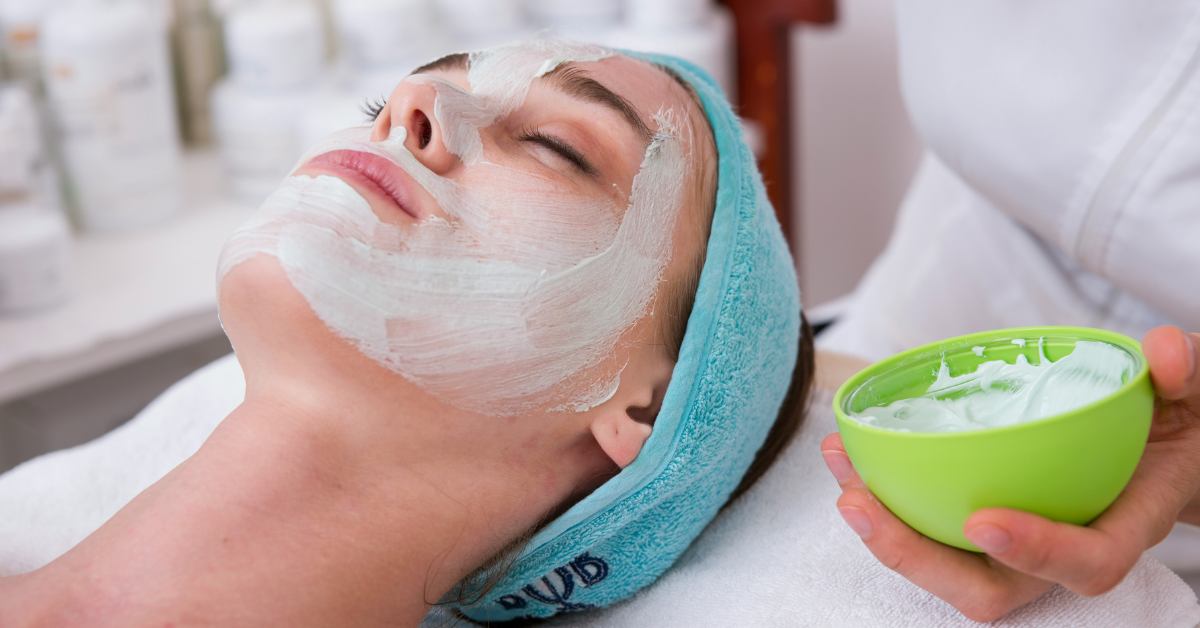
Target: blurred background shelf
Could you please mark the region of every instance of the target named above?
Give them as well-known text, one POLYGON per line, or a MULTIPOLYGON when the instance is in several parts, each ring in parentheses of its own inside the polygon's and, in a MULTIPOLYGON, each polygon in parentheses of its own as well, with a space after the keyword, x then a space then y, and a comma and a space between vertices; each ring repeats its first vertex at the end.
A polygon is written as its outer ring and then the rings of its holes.
POLYGON ((185 214, 158 227, 118 236, 81 236, 75 242, 70 261, 72 295, 69 303, 57 309, 22 317, 0 319, 0 403, 207 338, 221 333, 216 311, 214 271, 220 248, 229 235, 250 215, 254 208, 227 201, 221 193, 219 167, 214 152, 196 151, 185 155, 185 214))
POLYGON ((230 202, 224 195, 219 163, 214 151, 188 151, 183 158, 185 212, 170 222, 137 232, 114 236, 81 235, 75 240, 70 259, 71 300, 62 307, 21 317, 0 318, 0 471, 39 453, 86 442, 125 422, 166 387, 202 365, 230 351, 217 317, 215 270, 219 252, 225 240, 255 209, 251 206, 230 202))

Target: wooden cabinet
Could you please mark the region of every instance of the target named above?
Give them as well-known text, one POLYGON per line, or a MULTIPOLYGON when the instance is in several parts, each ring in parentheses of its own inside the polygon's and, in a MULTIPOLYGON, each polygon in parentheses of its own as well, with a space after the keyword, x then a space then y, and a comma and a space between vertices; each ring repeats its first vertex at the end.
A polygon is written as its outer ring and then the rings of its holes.
MULTIPOLYGON (((789 28, 797 22, 828 24, 836 20, 836 2, 832 0, 721 0, 734 14, 736 29, 738 104, 742 116, 757 123, 762 131, 765 144, 759 163, 769 195, 786 236, 793 238, 793 209, 790 184, 792 151, 790 146, 794 107, 790 97, 790 81, 789 28)), ((791 242, 793 253, 797 252, 796 242, 791 242)))

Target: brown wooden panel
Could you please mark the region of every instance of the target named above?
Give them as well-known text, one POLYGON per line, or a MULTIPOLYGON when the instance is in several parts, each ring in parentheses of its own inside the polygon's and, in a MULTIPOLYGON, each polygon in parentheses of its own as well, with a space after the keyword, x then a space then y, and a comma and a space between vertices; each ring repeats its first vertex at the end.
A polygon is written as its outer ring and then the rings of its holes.
MULTIPOLYGON (((791 112, 790 83, 791 69, 788 32, 791 25, 800 22, 827 24, 836 20, 836 0, 721 0, 733 12, 736 24, 738 111, 745 118, 756 121, 764 131, 765 151, 759 162, 770 198, 789 241, 793 236, 791 192, 791 112)), ((794 255, 798 243, 790 242, 794 255)))

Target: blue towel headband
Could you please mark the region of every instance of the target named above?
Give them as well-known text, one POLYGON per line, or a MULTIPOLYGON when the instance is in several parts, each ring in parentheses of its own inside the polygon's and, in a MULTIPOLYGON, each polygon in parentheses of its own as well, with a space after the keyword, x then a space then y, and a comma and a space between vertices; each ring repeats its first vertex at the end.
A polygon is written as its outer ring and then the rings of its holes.
MULTIPOLYGON (((719 160, 716 207, 695 303, 676 365, 652 433, 637 458, 621 472, 536 534, 500 581, 475 603, 448 603, 476 621, 498 621, 606 606, 625 598, 654 581, 669 568, 715 516, 744 475, 773 424, 788 388, 798 351, 800 300, 793 262, 736 115, 712 77, 692 64, 670 56, 625 52, 629 55, 674 69, 698 94, 714 133, 719 160)), ((465 582, 462 590, 473 591, 483 582, 465 582)))

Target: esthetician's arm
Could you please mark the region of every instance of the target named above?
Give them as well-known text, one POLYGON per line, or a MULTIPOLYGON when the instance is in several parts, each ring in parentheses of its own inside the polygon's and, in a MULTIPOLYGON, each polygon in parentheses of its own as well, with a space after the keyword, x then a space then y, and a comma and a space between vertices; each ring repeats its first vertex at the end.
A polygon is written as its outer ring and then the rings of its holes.
POLYGON ((822 454, 843 490, 837 505, 844 518, 881 562, 915 584, 950 603, 971 619, 984 622, 994 620, 1041 595, 1056 582, 1086 597, 1105 593, 1121 582, 1146 550, 1165 538, 1176 520, 1200 525, 1200 504, 1196 500, 1200 479, 1200 334, 1187 334, 1174 327, 1164 326, 1151 330, 1142 342, 1157 396, 1154 421, 1144 455, 1129 484, 1110 508, 1087 527, 1053 522, 1033 514, 1002 508, 983 509, 973 514, 964 525, 964 534, 988 554, 975 554, 944 545, 923 536, 899 520, 870 493, 852 467, 838 434, 829 435, 822 444, 822 454))

